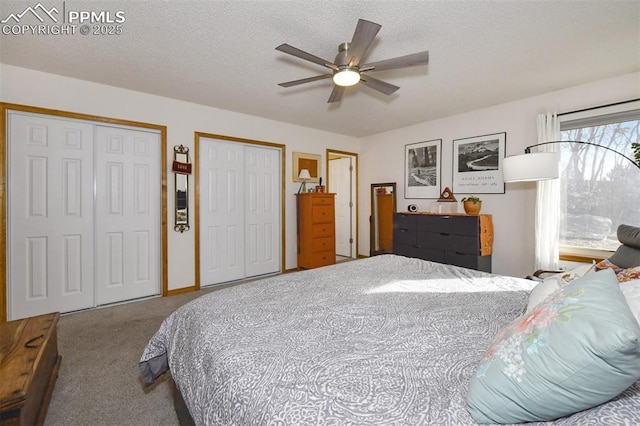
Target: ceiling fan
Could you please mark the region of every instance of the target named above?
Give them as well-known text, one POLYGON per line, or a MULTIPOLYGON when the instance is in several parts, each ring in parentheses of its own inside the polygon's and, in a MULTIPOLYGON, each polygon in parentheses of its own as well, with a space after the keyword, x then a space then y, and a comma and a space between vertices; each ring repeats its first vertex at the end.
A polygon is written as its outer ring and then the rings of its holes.
POLYGON ((429 53, 425 51, 385 60, 361 65, 361 62, 382 25, 365 20, 359 19, 351 42, 340 43, 334 62, 328 61, 285 43, 278 46, 277 50, 320 65, 331 69, 332 73, 281 83, 278 85, 284 87, 290 87, 323 79, 332 78, 335 85, 327 103, 337 102, 341 100, 346 87, 352 86, 361 82, 367 86, 386 95, 390 95, 399 89, 399 87, 370 76, 367 72, 383 71, 425 65, 429 63, 429 53))

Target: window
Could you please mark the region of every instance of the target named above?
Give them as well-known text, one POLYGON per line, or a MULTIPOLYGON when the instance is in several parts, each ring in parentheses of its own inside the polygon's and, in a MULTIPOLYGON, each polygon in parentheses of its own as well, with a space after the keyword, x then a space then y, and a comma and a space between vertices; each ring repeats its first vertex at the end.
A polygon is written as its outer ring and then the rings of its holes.
MULTIPOLYGON (((618 225, 625 224, 640 226, 640 170, 623 157, 602 147, 573 143, 559 144, 561 160, 560 169, 560 223, 559 246, 561 254, 595 257, 606 257, 619 246, 616 233, 618 225)), ((633 160, 632 143, 640 141, 640 109, 576 119, 561 122, 561 140, 585 141, 607 147, 619 152, 633 160)))

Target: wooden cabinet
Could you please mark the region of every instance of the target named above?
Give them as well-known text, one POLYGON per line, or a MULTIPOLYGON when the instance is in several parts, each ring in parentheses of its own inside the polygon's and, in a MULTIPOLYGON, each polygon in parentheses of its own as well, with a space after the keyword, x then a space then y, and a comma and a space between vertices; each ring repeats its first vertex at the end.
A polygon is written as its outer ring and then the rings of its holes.
POLYGON ((325 193, 302 193, 297 195, 298 262, 298 268, 309 269, 334 264, 336 263, 335 240, 335 194, 325 193))
POLYGON ((491 272, 491 258, 493 243, 493 227, 491 215, 440 214, 418 213, 395 213, 394 218, 394 253, 400 255, 469 268, 487 272, 491 272))
POLYGON ((0 324, 0 425, 42 425, 44 421, 57 376, 61 358, 58 353, 57 342, 57 324, 59 317, 59 313, 48 314, 0 324))

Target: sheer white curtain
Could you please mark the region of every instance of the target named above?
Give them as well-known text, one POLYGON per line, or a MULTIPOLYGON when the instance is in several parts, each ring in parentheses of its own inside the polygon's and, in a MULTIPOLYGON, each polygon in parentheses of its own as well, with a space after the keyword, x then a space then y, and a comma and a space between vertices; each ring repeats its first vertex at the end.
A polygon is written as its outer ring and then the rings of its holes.
MULTIPOLYGON (((537 190, 535 224, 535 269, 557 269, 558 265, 559 249, 558 249, 560 205, 560 184, 558 179, 537 182, 537 190)), ((555 113, 538 114, 537 120, 538 142, 555 141, 560 140, 560 123, 555 113)), ((557 143, 538 147, 539 151, 550 152, 557 152, 557 143)))

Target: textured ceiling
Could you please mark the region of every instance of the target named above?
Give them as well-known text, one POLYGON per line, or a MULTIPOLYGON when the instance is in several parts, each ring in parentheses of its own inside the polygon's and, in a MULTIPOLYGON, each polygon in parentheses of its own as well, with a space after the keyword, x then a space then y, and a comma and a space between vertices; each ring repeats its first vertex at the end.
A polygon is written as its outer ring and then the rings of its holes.
MULTIPOLYGON (((640 1, 231 1, 40 1, 44 7, 67 11, 124 11, 122 35, 0 35, 0 62, 120 87, 358 137, 386 131, 429 120, 640 70, 640 1), (286 89, 276 83, 327 73, 324 67, 275 51, 275 47, 285 42, 322 58, 333 60, 340 42, 350 41, 359 17, 383 25, 365 60, 371 62, 429 49, 429 66, 375 73, 375 77, 400 86, 400 90, 388 97, 361 85, 348 89, 340 104, 326 104, 333 85, 328 79, 286 89)), ((1 0, 0 20, 38 4, 38 0, 28 2, 1 0)), ((24 15, 21 23, 38 23, 33 16, 24 15)))

